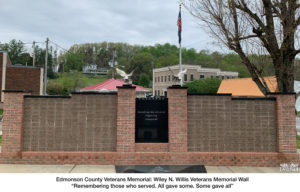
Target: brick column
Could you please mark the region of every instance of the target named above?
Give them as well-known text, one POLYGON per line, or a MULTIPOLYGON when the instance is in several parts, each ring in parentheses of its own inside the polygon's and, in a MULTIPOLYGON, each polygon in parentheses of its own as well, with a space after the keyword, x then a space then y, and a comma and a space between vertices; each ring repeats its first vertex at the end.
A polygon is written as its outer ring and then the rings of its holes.
POLYGON ((19 156, 22 149, 22 131, 23 111, 24 95, 26 95, 30 94, 30 93, 23 91, 16 91, 4 90, 4 105, 3 112, 2 134, 3 132, 2 141, 2 152, 4 155, 13 156, 19 156))
POLYGON ((296 125, 295 104, 295 94, 289 93, 274 93, 276 94, 271 94, 271 95, 276 97, 276 101, 277 131, 278 152, 281 153, 296 153, 296 125))
POLYGON ((187 152, 187 88, 183 87, 182 87, 173 86, 168 88, 168 94, 167 92, 168 98, 169 128, 169 151, 172 152, 187 152))
POLYGON ((117 118, 117 152, 134 152, 135 150, 135 113, 136 107, 135 109, 136 103, 136 87, 127 85, 123 85, 122 87, 117 87, 118 89, 117 118))

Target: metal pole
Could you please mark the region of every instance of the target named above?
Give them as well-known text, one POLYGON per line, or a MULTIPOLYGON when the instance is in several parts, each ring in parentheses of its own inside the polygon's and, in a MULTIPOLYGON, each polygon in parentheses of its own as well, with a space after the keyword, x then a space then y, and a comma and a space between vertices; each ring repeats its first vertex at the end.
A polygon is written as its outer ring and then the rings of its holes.
MULTIPOLYGON (((179 46, 179 72, 183 71, 182 70, 182 55, 181 44, 181 40, 182 40, 180 37, 179 46)), ((181 8, 181 3, 179 7, 180 7, 180 14, 181 24, 180 24, 182 28, 182 23, 181 8)), ((183 81, 181 78, 180 85, 181 87, 183 85, 183 81)), ((181 34, 180 35, 181 37, 181 34)))
POLYGON ((112 77, 114 80, 114 71, 115 59, 116 51, 114 48, 113 52, 113 56, 112 69, 112 77))
POLYGON ((154 62, 152 59, 152 94, 154 97, 154 90, 155 92, 154 87, 154 82, 155 84, 154 79, 155 81, 154 72, 154 62))
MULTIPOLYGON (((181 46, 181 42, 179 45, 179 72, 183 71, 182 70, 182 55, 181 46)), ((181 78, 180 85, 181 87, 183 85, 183 81, 181 78)))
POLYGON ((33 66, 35 66, 35 58, 36 60, 35 55, 35 41, 33 41, 33 66))
POLYGON ((44 73, 44 88, 43 92, 45 96, 46 94, 47 80, 47 71, 48 57, 48 46, 49 40, 47 37, 46 42, 46 51, 45 58, 44 73))

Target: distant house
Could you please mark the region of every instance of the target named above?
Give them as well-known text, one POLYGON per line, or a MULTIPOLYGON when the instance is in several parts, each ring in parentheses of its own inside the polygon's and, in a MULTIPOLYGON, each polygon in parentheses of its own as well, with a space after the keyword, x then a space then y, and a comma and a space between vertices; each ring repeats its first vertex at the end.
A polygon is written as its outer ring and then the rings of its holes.
MULTIPOLYGON (((256 84, 252 79, 253 78, 237 78, 235 79, 223 79, 221 83, 217 93, 231 93, 233 97, 234 96, 250 96, 257 97, 264 96, 264 95, 260 90, 256 84)), ((278 92, 276 77, 266 77, 264 78, 270 90, 270 92, 278 92)))
MULTIPOLYGON (((79 91, 84 92, 101 92, 105 93, 110 92, 117 92, 117 88, 118 86, 122 86, 124 83, 124 81, 119 79, 109 79, 100 83, 83 88, 79 91)), ((144 97, 150 92, 148 89, 141 86, 136 85, 132 84, 134 86, 136 86, 136 97, 144 97)))
POLYGON ((54 73, 58 73, 59 69, 59 64, 53 64, 52 69, 52 70, 54 73))
MULTIPOLYGON (((239 78, 237 79, 223 79, 221 83, 217 93, 231 93, 233 97, 234 96, 246 96, 259 97, 264 96, 256 84, 252 79, 253 78, 239 78)), ((264 78, 270 90, 270 92, 278 92, 278 90, 277 81, 275 77, 266 77, 264 78)), ((294 81, 294 90, 296 93, 300 93, 300 81, 294 81)), ((298 97, 296 101, 296 106, 295 106, 297 111, 300 111, 300 97, 298 97)))
POLYGON ((86 65, 82 67, 82 71, 83 73, 92 74, 99 74, 106 75, 108 73, 108 69, 106 68, 99 68, 97 64, 89 64, 87 65, 86 65))

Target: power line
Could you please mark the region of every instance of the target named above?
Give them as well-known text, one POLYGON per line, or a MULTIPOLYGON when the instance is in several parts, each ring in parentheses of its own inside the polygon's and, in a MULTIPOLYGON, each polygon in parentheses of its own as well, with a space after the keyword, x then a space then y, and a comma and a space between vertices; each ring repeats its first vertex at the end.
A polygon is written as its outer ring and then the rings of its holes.
POLYGON ((64 51, 69 52, 69 51, 58 44, 54 42, 51 40, 49 40, 49 41, 58 47, 59 47, 64 50, 64 51))

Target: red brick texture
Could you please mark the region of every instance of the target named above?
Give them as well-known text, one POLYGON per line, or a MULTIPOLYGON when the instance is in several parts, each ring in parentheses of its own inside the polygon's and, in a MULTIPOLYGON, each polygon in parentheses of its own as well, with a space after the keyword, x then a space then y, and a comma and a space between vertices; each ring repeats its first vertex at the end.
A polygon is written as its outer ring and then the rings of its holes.
POLYGON ((135 147, 136 152, 168 152, 169 150, 169 144, 167 143, 137 143, 136 142, 135 147))
POLYGON ((276 105, 277 109, 277 132, 278 148, 278 152, 283 153, 295 153, 297 152, 296 143, 296 125, 295 104, 295 94, 274 94, 276 97, 277 101, 276 105))
POLYGON ((185 88, 170 88, 172 87, 168 88, 168 98, 169 128, 169 151, 172 152, 187 152, 187 119, 187 89, 185 88))
POLYGON ((33 68, 21 67, 7 66, 6 71, 6 81, 5 90, 25 90, 30 91, 34 95, 40 95, 40 86, 41 80, 40 82, 41 74, 41 68, 33 68))
POLYGON ((268 153, 258 153, 236 152, 188 152, 184 153, 170 152, 128 152, 124 153, 118 152, 21 152, 21 158, 18 157, 0 156, 0 163, 31 164, 99 164, 106 165, 110 164, 117 165, 162 165, 183 164, 181 165, 197 164, 211 166, 260 166, 273 167, 278 166, 282 163, 300 163, 298 154, 268 153))
POLYGON ((118 102, 117 111, 117 152, 134 152, 135 150, 135 116, 136 94, 136 88, 134 87, 128 88, 122 87, 118 87, 118 97, 117 104, 118 102))
MULTIPOLYGON (((187 99, 187 89, 171 88, 168 91, 169 103, 169 143, 135 143, 135 88, 119 88, 117 102, 117 122, 116 151, 107 151, 103 152, 95 151, 81 151, 80 149, 76 151, 22 151, 21 147, 22 145, 21 135, 22 131, 23 93, 6 93, 3 128, 3 140, 2 153, 0 153, 0 163, 41 164, 103 164, 126 165, 141 165, 200 164, 216 166, 265 166, 269 167, 278 166, 282 163, 300 163, 299 154, 295 153, 296 146, 294 145, 295 133, 294 135, 295 123, 294 113, 291 112, 295 99, 290 95, 276 95, 277 124, 279 144, 279 152, 272 152, 268 151, 260 152, 237 151, 227 152, 232 148, 208 147, 211 151, 204 152, 194 151, 188 151, 188 113, 189 109, 187 99), (214 151, 213 150, 227 149, 223 152, 214 151)), ((241 115, 237 120, 238 114, 237 112, 234 119, 229 118, 231 125, 233 120, 238 122, 231 131, 243 138, 242 131, 237 129, 246 126, 249 130, 248 123, 254 123, 256 118, 253 111, 257 111, 259 115, 266 116, 261 110, 266 106, 271 120, 274 116, 274 100, 260 100, 255 103, 251 101, 241 99, 232 102, 234 111, 240 111, 241 115), (247 123, 246 118, 255 118, 247 123), (249 116, 247 114, 247 107, 250 111, 249 116)), ((212 123, 221 118, 223 123, 228 123, 225 114, 226 108, 222 109, 223 104, 230 101, 230 97, 221 99, 219 104, 214 97, 209 105, 215 105, 221 107, 215 118, 211 116, 205 116, 205 113, 201 113, 200 119, 197 123, 201 124, 200 120, 212 123)), ((264 127, 269 125, 265 125, 265 121, 260 121, 262 128, 258 128, 257 133, 264 133, 264 127)), ((211 137, 216 142, 214 131, 208 131, 207 138, 211 137)), ((225 142, 222 138, 216 143, 220 145, 225 142)), ((270 130, 276 129, 275 124, 270 125, 270 130)), ((253 145, 251 137, 246 141, 253 145)), ((219 135, 226 134, 224 130, 219 130, 225 133, 216 133, 219 135)), ((77 99, 84 103, 83 98, 78 97, 77 99)), ((210 125, 202 125, 212 129, 214 128, 210 125)), ((198 107, 204 107, 205 102, 198 107)), ((79 107, 77 111, 83 111, 79 107)), ((242 145, 235 149, 239 150, 242 145)), ((205 109, 210 113, 209 108, 205 109)), ((270 142, 267 138, 265 142, 270 142)), ((240 142, 238 138, 235 140, 240 142)))
MULTIPOLYGON (((7 57, 6 73, 5 86, 4 90, 24 90, 29 91, 33 94, 35 95, 39 95, 40 94, 40 90, 41 76, 42 69, 37 67, 15 66, 10 63, 10 60, 8 56, 7 57)), ((3 57, 5 55, 7 55, 0 52, 0 92, 2 92, 2 83, 3 57)), ((1 99, 1 93, 0 95, 0 101, 1 99)))
POLYGON ((19 92, 5 92, 4 97, 4 109, 2 128, 2 134, 3 132, 2 139, 2 153, 3 155, 12 156, 16 156, 20 155, 22 148, 22 131, 23 111, 24 95, 29 93, 19 92))

